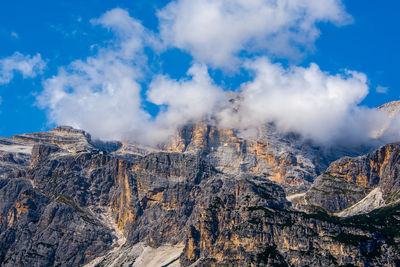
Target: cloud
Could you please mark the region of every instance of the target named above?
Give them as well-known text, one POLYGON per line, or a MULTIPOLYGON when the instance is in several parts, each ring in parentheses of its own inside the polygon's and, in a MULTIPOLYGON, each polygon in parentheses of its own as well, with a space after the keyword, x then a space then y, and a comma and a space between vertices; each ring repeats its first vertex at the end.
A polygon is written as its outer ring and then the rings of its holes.
POLYGON ((27 55, 25 56, 19 52, 15 52, 14 54, 8 57, 0 59, 0 85, 9 83, 13 79, 16 72, 22 73, 23 78, 33 78, 42 72, 46 65, 46 64, 42 59, 40 54, 33 56, 27 55))
POLYGON ((198 61, 217 67, 233 68, 234 65, 239 63, 238 54, 242 52, 248 55, 256 52, 267 53, 282 56, 297 56, 302 49, 312 47, 314 41, 320 35, 317 26, 317 22, 331 22, 337 25, 342 25, 351 22, 352 18, 346 13, 341 0, 275 0, 271 1, 255 0, 177 0, 170 3, 158 13, 161 35, 166 44, 187 51, 198 61))
POLYGON ((248 133, 256 133, 259 127, 268 123, 274 123, 278 130, 284 133, 291 132, 299 133, 304 140, 311 140, 317 144, 324 145, 347 144, 345 145, 376 144, 399 140, 400 136, 400 119, 391 118, 383 111, 360 106, 361 101, 369 94, 368 82, 366 75, 359 72, 348 70, 338 74, 332 74, 323 71, 314 62, 308 67, 301 67, 291 66, 286 68, 279 64, 273 63, 264 56, 255 60, 248 60, 245 65, 246 69, 253 74, 253 79, 242 84, 237 96, 238 101, 233 104, 229 102, 232 95, 215 84, 209 75, 205 65, 196 63, 189 69, 187 78, 175 80, 163 75, 156 76, 150 85, 147 100, 161 107, 161 111, 154 120, 148 123, 145 131, 149 141, 159 143, 164 141, 180 127, 191 122, 205 121, 223 128, 233 128, 248 133))
POLYGON ((195 64, 188 70, 187 74, 190 78, 183 78, 179 80, 175 80, 163 75, 157 76, 150 85, 147 100, 157 105, 164 107, 151 125, 150 135, 152 140, 164 141, 169 135, 173 134, 176 129, 188 123, 192 123, 200 121, 211 121, 211 117, 217 113, 222 106, 228 104, 225 94, 221 88, 215 85, 209 74, 206 65, 195 64))
POLYGON ((376 87, 376 92, 379 93, 385 94, 387 93, 389 88, 388 87, 384 87, 379 85, 376 87))
POLYGON ((116 35, 115 42, 108 47, 99 48, 98 53, 94 56, 72 62, 69 66, 60 69, 59 74, 43 82, 44 90, 38 98, 38 102, 41 107, 47 108, 50 122, 60 124, 65 124, 90 131, 95 137, 106 139, 120 139, 127 135, 135 135, 135 130, 140 129, 144 124, 148 115, 141 108, 141 87, 138 82, 143 75, 143 70, 146 59, 143 52, 147 40, 151 39, 146 31, 138 21, 129 16, 127 11, 120 9, 113 9, 92 22, 111 30, 116 35))
POLYGON ((238 128, 254 128, 269 122, 274 122, 279 131, 286 132, 297 132, 304 138, 313 140, 318 143, 326 144, 338 141, 353 141, 362 142, 374 136, 375 132, 384 127, 387 116, 378 110, 360 107, 359 104, 368 94, 367 78, 364 74, 353 71, 346 71, 341 74, 332 75, 323 71, 315 64, 311 64, 308 68, 300 67, 291 67, 286 69, 279 64, 274 64, 265 58, 246 62, 246 68, 254 72, 254 80, 242 85, 241 100, 239 110, 227 114, 225 113, 219 114, 222 125, 238 128))
POLYGON ((92 20, 93 25, 99 25, 112 31, 116 37, 114 42, 106 47, 100 47, 97 54, 84 60, 76 60, 66 67, 60 68, 58 74, 44 81, 44 90, 38 98, 38 102, 41 107, 47 109, 50 122, 58 124, 66 124, 89 131, 95 137, 103 139, 128 139, 140 142, 153 144, 164 141, 179 127, 187 123, 204 119, 216 113, 215 107, 225 100, 223 90, 216 86, 208 73, 207 66, 200 64, 194 64, 188 71, 187 76, 178 80, 174 80, 165 75, 155 75, 149 87, 146 100, 160 106, 161 110, 156 118, 152 118, 141 106, 144 100, 141 94, 142 89, 140 82, 144 80, 146 69, 147 60, 143 50, 147 47, 157 47, 157 38, 124 10, 120 9, 113 9, 97 19, 92 20))
POLYGON ((18 33, 14 32, 11 32, 11 37, 15 38, 16 39, 20 38, 19 37, 18 33))
POLYGON ((116 8, 107 12, 98 19, 92 19, 91 22, 94 25, 99 25, 112 31, 116 35, 117 43, 113 43, 113 48, 118 54, 117 56, 121 58, 130 60, 134 59, 137 61, 139 57, 142 57, 142 53, 144 46, 148 46, 155 50, 160 49, 161 44, 157 36, 150 31, 143 27, 140 21, 137 20, 130 16, 126 10, 120 8, 116 8))
MULTIPOLYGON (((86 130, 101 139, 127 139, 151 145, 163 143, 180 127, 188 123, 203 121, 225 128, 233 128, 248 132, 252 132, 263 124, 274 123, 279 131, 296 133, 319 144, 330 145, 338 143, 359 144, 379 140, 383 142, 400 139, 400 119, 388 117, 384 111, 362 107, 360 103, 369 92, 366 74, 348 70, 338 74, 332 74, 322 71, 316 63, 306 67, 291 66, 287 67, 272 62, 267 56, 246 59, 241 66, 252 78, 240 86, 239 101, 232 106, 229 94, 216 84, 208 73, 209 64, 195 61, 184 77, 173 79, 166 74, 158 73, 149 78, 145 49, 159 50, 161 46, 158 36, 145 28, 125 10, 117 8, 109 11, 97 19, 92 20, 93 25, 101 26, 115 33, 115 39, 105 47, 98 45, 96 54, 83 60, 77 60, 59 70, 58 74, 44 81, 44 90, 38 98, 39 105, 48 110, 49 120, 53 123, 69 125, 86 130), (143 107, 144 100, 159 106, 159 113, 152 117, 143 107)), ((169 5, 161 13, 162 19, 174 5, 180 15, 185 16, 179 6, 197 4, 217 5, 218 9, 213 14, 219 19, 231 16, 238 16, 237 12, 248 12, 263 8, 281 12, 287 23, 276 21, 280 26, 274 28, 276 37, 282 35, 286 28, 289 35, 300 33, 299 27, 309 33, 316 30, 315 22, 325 20, 343 24, 346 16, 338 1, 328 1, 323 4, 316 1, 280 1, 273 7, 263 1, 232 1, 240 7, 246 7, 245 11, 237 11, 236 6, 220 7, 221 1, 210 2, 182 0, 169 5), (295 21, 287 17, 289 11, 298 16, 295 21), (311 16, 306 18, 296 12, 307 14, 311 16), (325 10, 330 4, 332 9, 325 10)), ((228 38, 234 43, 212 41, 209 47, 205 43, 205 49, 215 49, 215 57, 204 54, 216 64, 232 61, 238 48, 248 50, 247 38, 253 38, 252 34, 260 33, 263 40, 268 39, 270 31, 254 31, 244 39, 240 39, 235 33, 228 38), (217 58, 222 54, 222 62, 217 58)), ((266 22, 255 16, 256 21, 266 22)), ((206 36, 205 41, 212 37, 206 36)))

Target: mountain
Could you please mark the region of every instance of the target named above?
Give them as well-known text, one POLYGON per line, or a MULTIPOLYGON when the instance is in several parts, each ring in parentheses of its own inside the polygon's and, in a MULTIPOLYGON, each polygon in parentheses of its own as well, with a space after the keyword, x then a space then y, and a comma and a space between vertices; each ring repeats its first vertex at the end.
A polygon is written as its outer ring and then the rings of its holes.
POLYGON ((260 128, 256 134, 249 135, 230 129, 222 129, 203 122, 184 126, 170 141, 155 147, 148 147, 129 142, 104 142, 93 140, 88 133, 65 126, 57 127, 51 131, 0 138, 0 261, 3 266, 341 266, 395 266, 400 264, 400 197, 398 172, 400 144, 396 143, 386 145, 374 151, 369 148, 348 149, 336 147, 328 150, 303 140, 298 135, 278 133, 272 123, 260 128))
POLYGON ((378 110, 382 110, 387 112, 388 113, 390 117, 394 117, 394 116, 399 114, 400 112, 400 101, 391 101, 393 102, 389 102, 379 107, 378 106, 378 110))

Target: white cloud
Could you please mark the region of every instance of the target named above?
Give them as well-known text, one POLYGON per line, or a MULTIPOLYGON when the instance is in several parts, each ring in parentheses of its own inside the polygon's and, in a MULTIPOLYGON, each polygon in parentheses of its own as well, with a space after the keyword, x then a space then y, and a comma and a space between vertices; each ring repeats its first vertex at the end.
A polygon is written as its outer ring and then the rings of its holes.
POLYGON ((159 75, 154 78, 147 93, 148 100, 157 105, 168 107, 161 110, 157 118, 152 118, 142 107, 141 87, 139 83, 143 76, 147 61, 143 50, 145 46, 157 47, 157 38, 134 19, 123 9, 113 9, 97 19, 91 21, 94 25, 100 25, 109 29, 116 34, 116 41, 107 47, 99 48, 98 54, 85 60, 78 60, 73 62, 68 66, 60 69, 58 74, 44 82, 44 90, 38 98, 40 106, 48 109, 50 121, 57 124, 66 124, 89 131, 95 137, 105 139, 119 139, 124 138, 146 143, 153 143, 162 142, 180 126, 188 122, 202 119, 215 113, 215 108, 224 95, 223 91, 214 84, 208 73, 206 65, 194 64, 188 72, 188 77, 177 81, 171 79, 167 76, 159 75))
POLYGON ((11 37, 15 38, 16 39, 20 38, 19 37, 19 35, 15 32, 11 32, 11 37))
POLYGON ((46 64, 42 59, 40 54, 33 56, 27 55, 25 56, 19 52, 15 52, 14 54, 8 57, 0 59, 0 85, 9 83, 13 79, 16 72, 22 73, 23 78, 33 78, 42 72, 46 64))
POLYGON ((138 82, 142 75, 145 59, 143 51, 146 42, 149 38, 147 32, 138 21, 129 16, 127 11, 120 9, 113 9, 92 22, 110 29, 116 34, 116 41, 109 47, 99 49, 98 54, 83 61, 79 60, 72 62, 67 68, 61 68, 58 74, 44 82, 44 90, 37 100, 43 108, 48 108, 50 121, 59 124, 65 124, 90 131, 95 137, 107 139, 121 138, 127 135, 132 135, 143 126, 148 115, 141 108, 141 99, 140 95, 141 87, 138 82))
MULTIPOLYGON (((350 71, 334 75, 321 71, 317 64, 312 64, 308 67, 285 67, 273 63, 265 57, 245 61, 244 68, 254 75, 253 80, 241 85, 240 105, 234 110, 230 108, 227 94, 213 81, 208 72, 208 64, 195 62, 182 79, 172 79, 165 75, 155 75, 148 87, 146 100, 159 106, 161 110, 154 119, 142 108, 143 94, 141 84, 148 63, 144 52, 144 48, 160 49, 160 43, 155 35, 146 29, 125 10, 113 9, 91 23, 111 30, 117 37, 108 47, 98 46, 98 53, 94 56, 72 62, 69 66, 60 69, 58 74, 44 82, 44 90, 38 99, 40 105, 48 109, 50 122, 69 125, 87 130, 95 136, 104 139, 115 139, 126 138, 140 142, 156 144, 164 141, 178 128, 187 123, 205 120, 222 126, 252 131, 264 123, 274 122, 278 129, 283 132, 294 131, 306 138, 322 144, 345 142, 363 143, 375 138, 383 140, 399 140, 400 119, 391 119, 383 112, 358 105, 368 95, 367 77, 362 73, 350 71)), ((182 27, 182 35, 182 48, 189 49, 195 57, 216 66, 234 61, 235 54, 243 49, 255 49, 262 44, 261 49, 275 49, 270 40, 284 40, 284 45, 288 45, 302 34, 306 34, 303 45, 314 39, 318 32, 314 22, 326 20, 344 24, 346 16, 339 1, 327 1, 283 0, 278 2, 255 0, 246 1, 236 0, 229 2, 220 0, 212 2, 206 1, 180 0, 169 5, 161 13, 163 27, 173 22, 170 26, 182 27), (215 24, 203 25, 203 17, 194 13, 192 4, 196 6, 199 14, 207 14, 215 24), (222 33, 226 27, 218 28, 225 23, 232 26, 231 33, 222 33), (245 19, 249 20, 249 28, 240 25, 245 19), (270 11, 273 19, 261 16, 258 11, 264 15, 270 11), (192 26, 193 36, 187 32, 192 26), (183 27, 184 22, 188 23, 189 28, 183 27), (257 34, 261 36, 259 40, 254 39, 257 34), (193 11, 183 15, 186 10, 193 11), (198 34, 198 40, 193 39, 198 34)), ((162 28, 162 35, 171 34, 162 28)), ((176 38, 180 36, 166 36, 176 38)))
POLYGON ((304 138, 313 140, 317 142, 326 144, 338 141, 363 142, 374 136, 375 132, 383 128, 388 118, 381 112, 374 109, 362 108, 358 106, 368 93, 367 79, 364 74, 352 71, 347 71, 343 74, 331 75, 320 70, 316 64, 311 64, 308 68, 298 67, 284 68, 278 64, 273 64, 264 57, 255 61, 247 62, 246 66, 256 74, 254 80, 242 85, 240 109, 236 112, 219 114, 222 125, 244 129, 255 127, 270 122, 274 122, 278 129, 284 132, 295 132, 301 134, 304 138))
POLYGON ((321 22, 331 22, 337 25, 349 23, 352 19, 345 11, 341 0, 273 0, 269 1, 261 0, 174 0, 159 12, 161 36, 167 44, 188 51, 197 60, 211 65, 215 67, 224 67, 231 68, 238 63, 238 53, 266 52, 286 56, 293 56, 298 55, 302 48, 312 46, 315 39, 320 35, 316 23, 321 22))
POLYGON ((389 88, 388 87, 384 87, 379 85, 379 86, 376 87, 376 92, 379 93, 385 94, 387 93, 389 88))
POLYGON ((144 46, 149 46, 155 49, 159 49, 160 43, 155 35, 144 27, 139 21, 131 17, 126 10, 120 8, 116 8, 107 12, 99 18, 91 20, 92 24, 99 25, 108 29, 115 33, 117 38, 117 43, 113 43, 113 49, 118 53, 118 57, 129 60, 135 59, 137 61, 143 55, 142 51, 144 46))
POLYGON ((192 78, 189 79, 173 80, 166 76, 157 76, 150 85, 148 93, 148 100, 155 104, 167 106, 159 114, 153 123, 150 133, 151 138, 155 140, 162 141, 171 134, 179 127, 190 122, 195 122, 203 120, 210 121, 211 116, 217 113, 219 108, 228 102, 222 89, 215 85, 209 74, 205 65, 195 64, 189 70, 187 74, 192 78))

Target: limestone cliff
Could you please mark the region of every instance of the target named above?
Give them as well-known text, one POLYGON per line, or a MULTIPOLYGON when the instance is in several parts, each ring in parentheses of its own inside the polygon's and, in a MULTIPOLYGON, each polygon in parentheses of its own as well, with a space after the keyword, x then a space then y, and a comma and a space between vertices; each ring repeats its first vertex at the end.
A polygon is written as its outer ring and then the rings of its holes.
POLYGON ((289 186, 296 187, 301 190, 307 189, 316 177, 325 170, 331 161, 335 160, 344 155, 357 155, 366 149, 362 148, 344 151, 339 148, 327 150, 317 146, 308 141, 301 139, 297 134, 286 134, 278 132, 272 123, 259 128, 257 132, 248 133, 243 131, 228 129, 224 129, 203 123, 192 124, 182 128, 163 149, 173 152, 190 153, 197 153, 218 170, 227 174, 231 174, 250 173, 289 186))
MULTIPOLYGON (((397 202, 365 214, 348 217, 338 217, 325 212, 326 205, 309 192, 321 190, 316 183, 324 177, 351 186, 345 190, 358 190, 359 195, 350 192, 344 203, 341 197, 334 206, 340 206, 339 210, 356 202, 378 185, 387 197, 398 187, 397 170, 398 144, 392 144, 366 156, 355 158, 344 158, 334 163, 312 184, 322 166, 330 161, 309 144, 304 144, 295 136, 283 136, 266 127, 258 137, 247 138, 239 133, 198 125, 183 129, 175 142, 159 148, 148 148, 129 143, 93 141, 87 133, 67 127, 60 127, 48 132, 24 135, 1 139, 0 204, 0 261, 2 266, 121 266, 336 266, 344 265, 367 266, 395 266, 400 263, 399 206, 397 202), (312 187, 305 195, 316 201, 316 209, 307 213, 296 208, 288 193, 287 185, 306 189, 312 187)), ((331 188, 337 195, 344 193, 331 188)))
POLYGON ((372 153, 353 158, 349 157, 344 157, 332 163, 322 175, 317 178, 309 191, 305 194, 304 198, 309 205, 318 206, 333 212, 341 211, 348 208, 356 204, 372 192, 374 191, 374 197, 379 191, 380 199, 370 198, 371 201, 376 201, 376 207, 378 207, 395 203, 400 199, 400 181, 399 177, 400 165, 400 143, 393 143, 382 146, 372 153))

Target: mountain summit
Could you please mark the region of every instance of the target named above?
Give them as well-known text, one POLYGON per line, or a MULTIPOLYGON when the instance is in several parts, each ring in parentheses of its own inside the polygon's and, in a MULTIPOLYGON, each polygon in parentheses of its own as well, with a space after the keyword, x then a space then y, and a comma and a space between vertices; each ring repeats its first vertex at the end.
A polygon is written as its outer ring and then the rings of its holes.
POLYGON ((400 182, 398 178, 400 143, 391 143, 364 155, 368 148, 346 150, 344 147, 327 149, 302 140, 298 135, 279 133, 272 123, 259 128, 257 133, 249 135, 230 129, 222 129, 202 122, 181 127, 178 133, 167 142, 156 147, 148 147, 124 141, 106 142, 93 140, 87 132, 62 125, 48 132, 18 135, 0 139, 0 261, 3 266, 340 266, 394 266, 400 263, 400 220, 400 182))

